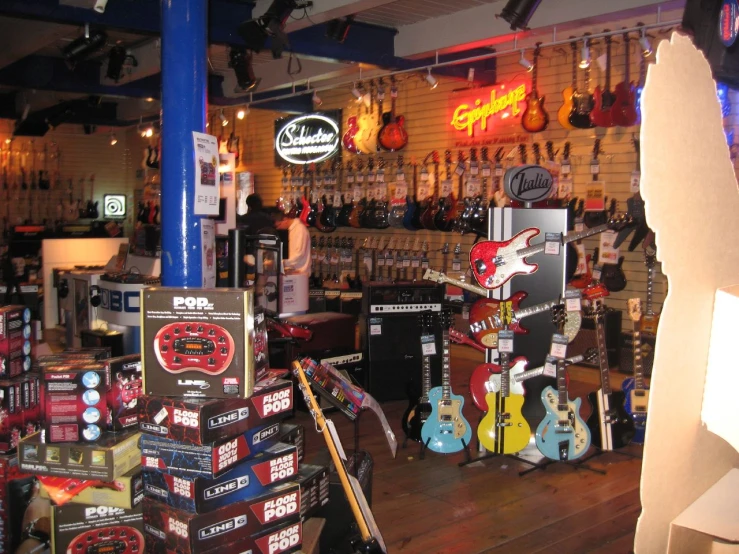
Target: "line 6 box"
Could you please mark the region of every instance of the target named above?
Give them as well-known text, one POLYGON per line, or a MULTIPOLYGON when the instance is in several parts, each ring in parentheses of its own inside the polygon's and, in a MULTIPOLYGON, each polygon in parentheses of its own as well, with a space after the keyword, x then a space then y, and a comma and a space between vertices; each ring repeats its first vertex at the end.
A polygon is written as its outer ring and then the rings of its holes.
POLYGON ((142 348, 145 394, 160 396, 236 398, 247 398, 252 394, 258 369, 268 363, 265 351, 259 360, 254 348, 255 326, 253 304, 253 291, 249 289, 188 289, 154 287, 141 292, 142 348))
POLYGON ((181 510, 196 513, 205 513, 235 502, 262 494, 270 485, 296 478, 298 473, 297 450, 295 446, 282 443, 277 443, 252 459, 244 461, 218 478, 212 479, 197 477, 176 476, 157 471, 144 471, 145 495, 181 510))
POLYGON ((140 399, 139 428, 142 432, 191 444, 202 445, 239 435, 252 428, 280 421, 293 412, 293 387, 291 381, 269 378, 256 383, 253 396, 247 399, 187 399, 156 396, 145 396, 140 399))
POLYGON ((236 437, 205 445, 194 445, 143 434, 141 440, 141 465, 146 469, 160 470, 175 475, 215 478, 223 474, 238 463, 271 446, 280 434, 280 423, 276 423, 252 429, 236 437))
MULTIPOLYGON (((243 539, 282 523, 299 521, 300 499, 299 486, 295 483, 287 483, 273 486, 269 491, 255 498, 231 504, 217 510, 200 515, 178 510, 147 497, 144 500, 144 532, 165 543, 168 550, 175 551, 181 554, 192 554, 206 552, 243 539)), ((238 552, 229 546, 228 552, 238 552)))

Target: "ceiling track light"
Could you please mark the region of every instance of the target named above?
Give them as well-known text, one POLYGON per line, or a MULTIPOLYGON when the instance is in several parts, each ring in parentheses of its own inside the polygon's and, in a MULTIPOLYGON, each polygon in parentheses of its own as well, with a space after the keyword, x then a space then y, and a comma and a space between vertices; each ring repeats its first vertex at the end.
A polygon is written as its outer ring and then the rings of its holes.
POLYGON ((351 92, 354 97, 356 102, 358 103, 362 102, 363 98, 363 87, 361 83, 361 81, 359 84, 355 83, 354 84, 352 89, 351 92))
POLYGON ((252 57, 252 52, 242 47, 232 47, 229 52, 229 67, 233 69, 235 74, 238 86, 234 92, 245 92, 252 91, 257 88, 262 78, 257 78, 253 70, 252 57))
POLYGON ((289 39, 284 29, 286 21, 294 9, 308 6, 301 5, 295 0, 273 0, 266 12, 261 16, 255 19, 245 21, 240 24, 237 31, 244 41, 246 49, 259 52, 264 48, 268 37, 271 38, 271 48, 274 59, 281 58, 283 50, 289 47, 289 39))
POLYGON ((509 0, 498 17, 502 18, 509 23, 512 30, 523 29, 527 29, 528 24, 531 17, 538 6, 541 0, 509 0))
POLYGON ((109 139, 111 147, 116 145, 118 141, 115 133, 114 133, 112 127, 109 134, 109 139))
POLYGON ((526 71, 532 71, 533 67, 533 66, 532 62, 525 57, 525 51, 521 49, 521 56, 519 62, 520 65, 526 69, 526 71))
POLYGON ((432 75, 431 70, 431 68, 428 68, 427 75, 423 77, 428 84, 430 88, 431 89, 435 89, 438 85, 438 79, 432 75))
POLYGON ((104 13, 108 2, 108 0, 96 0, 93 8, 95 12, 100 13, 104 13))
POLYGON ((71 42, 62 49, 62 54, 68 67, 73 70, 77 63, 86 59, 96 52, 103 48, 107 41, 107 34, 101 30, 90 30, 89 25, 86 24, 84 34, 71 42))
POLYGON ((642 27, 639 43, 641 47, 643 56, 646 57, 651 55, 653 51, 651 43, 648 36, 647 37, 646 29, 642 27))
POLYGON ((312 96, 312 102, 315 108, 316 107, 320 107, 323 103, 322 99, 319 97, 316 90, 314 90, 312 96))
POLYGON ((220 110, 219 118, 221 122, 221 126, 224 127, 228 125, 229 121, 225 115, 223 109, 220 110))
POLYGON ((584 69, 589 68, 591 61, 591 54, 587 39, 585 39, 583 43, 583 48, 582 46, 579 64, 579 68, 584 69))

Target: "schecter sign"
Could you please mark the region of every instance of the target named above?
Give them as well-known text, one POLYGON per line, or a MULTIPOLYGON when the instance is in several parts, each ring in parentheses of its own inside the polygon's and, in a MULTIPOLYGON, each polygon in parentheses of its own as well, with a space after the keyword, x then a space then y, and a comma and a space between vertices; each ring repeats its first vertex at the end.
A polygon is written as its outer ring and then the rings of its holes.
POLYGON ((554 182, 551 173, 543 167, 536 165, 524 165, 511 168, 506 173, 504 179, 505 192, 511 199, 526 203, 539 201, 547 198, 552 194, 554 182))
POLYGON ((337 154, 340 146, 340 129, 338 121, 321 114, 309 114, 290 119, 281 123, 276 131, 275 142, 275 148, 277 156, 286 162, 296 164, 318 163, 337 154))

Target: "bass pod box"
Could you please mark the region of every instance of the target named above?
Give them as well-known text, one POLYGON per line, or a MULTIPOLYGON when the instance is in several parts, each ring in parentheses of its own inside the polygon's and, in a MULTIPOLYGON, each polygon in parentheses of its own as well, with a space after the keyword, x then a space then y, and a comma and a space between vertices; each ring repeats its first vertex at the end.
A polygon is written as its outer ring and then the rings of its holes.
POLYGON ((295 446, 282 443, 278 442, 253 458, 242 462, 218 478, 212 479, 197 477, 176 476, 157 471, 144 471, 145 495, 178 509, 194 513, 205 513, 222 507, 226 505, 256 496, 262 493, 270 486, 277 483, 296 478, 298 470, 297 450, 295 446))
POLYGON ((273 423, 281 420, 292 413, 293 405, 293 387, 290 381, 272 378, 267 378, 257 383, 252 396, 247 399, 187 399, 156 396, 145 396, 140 400, 141 406, 139 413, 139 429, 143 432, 190 444, 203 445, 241 434, 252 428, 273 423))
MULTIPOLYGON (((182 554, 197 554, 228 545, 286 522, 295 522, 299 520, 300 502, 300 489, 296 483, 285 483, 271 487, 267 492, 254 498, 230 504, 219 509, 203 514, 194 514, 176 509, 147 497, 144 500, 144 531, 155 539, 165 543, 167 549, 182 554)), ((228 552, 237 552, 229 546, 228 552)))
POLYGON ((254 345, 255 326, 253 304, 253 291, 249 289, 187 289, 154 287, 141 291, 142 349, 144 373, 144 394, 159 396, 238 398, 248 398, 253 392, 258 365, 265 360, 257 360, 254 345))

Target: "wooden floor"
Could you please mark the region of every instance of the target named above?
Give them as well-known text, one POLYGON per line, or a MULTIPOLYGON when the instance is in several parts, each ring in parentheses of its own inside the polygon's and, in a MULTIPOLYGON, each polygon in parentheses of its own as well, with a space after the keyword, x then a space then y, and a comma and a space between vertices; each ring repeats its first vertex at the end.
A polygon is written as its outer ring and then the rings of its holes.
MULTIPOLYGON (((504 553, 516 554, 542 552, 553 554, 625 554, 632 551, 635 525, 640 512, 639 487, 641 460, 612 452, 592 460, 591 466, 607 471, 606 476, 560 464, 519 477, 518 472, 529 466, 507 457, 484 460, 462 468, 457 466, 464 458, 462 453, 446 456, 428 452, 424 460, 419 459, 419 444, 411 443, 393 459, 376 418, 369 413, 362 416, 360 428, 360 448, 368 450, 374 458, 373 512, 390 553, 414 554, 445 553, 451 554, 504 553)), ((467 382, 476 362, 457 346, 452 351, 453 391, 466 397, 464 413, 475 429, 479 414, 469 399, 467 382)), ((571 371, 570 398, 583 395, 596 388, 597 371, 584 368, 571 371)), ((308 454, 324 446, 323 439, 315 433, 310 415, 299 411, 295 418, 305 425, 308 454)), ((399 441, 404 437, 399 422, 407 402, 389 402, 382 405, 399 441)), ((342 414, 333 414, 331 418, 337 426, 345 448, 353 446, 353 427, 342 414)), ((541 458, 533 442, 522 456, 536 461, 541 458)), ((625 450, 640 456, 642 447, 630 446, 625 450)), ((614 387, 621 383, 616 373, 612 379, 614 387)), ((583 419, 590 408, 584 407, 583 419)))

